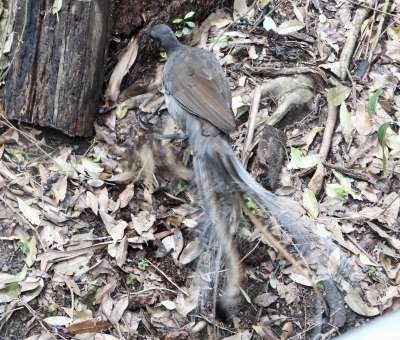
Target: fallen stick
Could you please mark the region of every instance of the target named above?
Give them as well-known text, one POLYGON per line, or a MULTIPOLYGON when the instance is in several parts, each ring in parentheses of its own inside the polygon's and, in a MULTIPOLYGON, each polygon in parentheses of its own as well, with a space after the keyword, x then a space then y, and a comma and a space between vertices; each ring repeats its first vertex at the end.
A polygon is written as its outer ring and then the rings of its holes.
POLYGON ((323 137, 320 154, 321 158, 319 164, 318 162, 317 168, 308 186, 308 188, 316 195, 321 191, 323 183, 323 179, 325 174, 325 168, 323 163, 326 161, 330 149, 332 137, 337 117, 337 106, 328 105, 328 115, 323 137))

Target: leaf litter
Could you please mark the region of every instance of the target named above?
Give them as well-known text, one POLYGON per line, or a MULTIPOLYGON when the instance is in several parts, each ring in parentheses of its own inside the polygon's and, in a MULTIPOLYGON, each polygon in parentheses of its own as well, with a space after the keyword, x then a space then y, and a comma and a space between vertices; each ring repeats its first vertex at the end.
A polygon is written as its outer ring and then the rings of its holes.
MULTIPOLYGON (((59 314, 43 318, 43 337, 58 326, 75 334, 98 333, 94 337, 112 339, 126 334, 142 336, 147 329, 184 339, 196 327, 207 327, 207 305, 205 314, 196 314, 201 294, 200 286, 187 284, 195 276, 206 282, 213 280, 210 275, 196 272, 191 263, 212 261, 212 254, 204 254, 198 232, 201 210, 195 206, 195 192, 190 186, 178 196, 176 188, 183 183, 164 165, 158 157, 146 156, 147 165, 142 168, 139 144, 132 143, 130 159, 122 157, 128 148, 106 138, 109 134, 127 136, 126 126, 139 123, 132 117, 139 109, 132 100, 125 112, 123 106, 111 111, 95 129, 99 140, 79 154, 67 146, 52 147, 45 135, 39 145, 35 128, 2 127, 2 143, 1 190, 2 248, 18 253, 23 262, 10 274, 11 263, 2 266, 0 281, 0 300, 10 307, 22 306, 36 298, 44 311, 55 302, 59 314), (187 321, 190 312, 205 320, 187 321), (39 150, 39 146, 46 152, 25 152, 20 150, 39 150)), ((239 151, 248 128, 245 113, 250 105, 254 84, 263 82, 263 76, 276 77, 276 71, 285 70, 297 63, 319 61, 318 71, 307 69, 323 98, 323 103, 311 108, 300 123, 285 122, 291 154, 283 165, 278 192, 290 192, 292 202, 299 201, 310 215, 318 233, 327 236, 347 250, 352 264, 358 270, 339 280, 345 303, 357 315, 371 317, 398 306, 400 277, 398 260, 399 242, 396 233, 399 222, 399 163, 400 140, 397 120, 400 104, 398 88, 399 70, 386 60, 399 61, 397 26, 374 38, 379 15, 367 19, 361 40, 355 50, 354 63, 349 70, 351 81, 339 82, 343 69, 341 61, 342 47, 356 7, 349 3, 322 6, 320 15, 307 7, 277 8, 259 21, 268 32, 254 25, 258 12, 243 1, 235 0, 234 18, 224 11, 215 12, 200 32, 217 36, 237 17, 243 19, 235 22, 218 42, 198 41, 202 47, 214 46, 213 50, 228 67, 239 125, 232 137, 235 151, 239 151), (318 155, 325 130, 325 113, 315 114, 326 103, 340 109, 340 124, 336 125, 331 138, 329 163, 338 167, 330 169, 318 155), (327 173, 322 195, 305 188, 304 179, 318 166, 325 166, 327 173), (371 56, 377 60, 366 75, 372 82, 363 82, 357 71, 361 61, 371 56), (307 20, 316 23, 316 39, 310 42, 290 34, 307 31, 307 20), (375 38, 381 42, 375 51, 369 49, 375 38), (365 174, 369 180, 362 179, 357 173, 365 174)), ((315 298, 306 287, 308 282, 271 246, 245 221, 243 232, 254 244, 244 252, 248 288, 241 287, 248 307, 239 306, 234 320, 236 335, 224 335, 226 339, 248 339, 254 331, 263 338, 285 338, 302 333, 317 322, 315 298), (238 324, 257 309, 260 316, 251 318, 247 327, 238 324), (305 323, 301 303, 314 316, 305 323)), ((111 99, 117 99, 122 78, 136 57, 136 41, 131 40, 109 85, 111 99)), ((272 95, 262 99, 258 124, 262 124, 273 111, 289 113, 275 106, 286 102, 272 95)), ((336 272, 338 261, 336 252, 331 253, 327 268, 321 268, 316 251, 304 259, 318 273, 336 272)), ((353 316, 347 320, 349 329, 365 321, 362 317, 353 316)), ((178 141, 167 144, 178 154, 183 147, 178 141)), ((163 122, 153 116, 155 127, 163 122)), ((255 141, 259 141, 260 135, 255 133, 255 141)), ((398 15, 397 4, 393 9, 398 15)))

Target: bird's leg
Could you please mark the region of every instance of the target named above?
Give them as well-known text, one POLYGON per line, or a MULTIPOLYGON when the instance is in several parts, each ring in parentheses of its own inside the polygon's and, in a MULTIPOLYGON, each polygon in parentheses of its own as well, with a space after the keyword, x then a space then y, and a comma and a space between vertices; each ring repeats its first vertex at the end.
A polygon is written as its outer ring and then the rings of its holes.
POLYGON ((187 139, 189 136, 187 134, 181 133, 179 134, 167 134, 159 135, 157 134, 152 137, 156 140, 174 139, 187 139))

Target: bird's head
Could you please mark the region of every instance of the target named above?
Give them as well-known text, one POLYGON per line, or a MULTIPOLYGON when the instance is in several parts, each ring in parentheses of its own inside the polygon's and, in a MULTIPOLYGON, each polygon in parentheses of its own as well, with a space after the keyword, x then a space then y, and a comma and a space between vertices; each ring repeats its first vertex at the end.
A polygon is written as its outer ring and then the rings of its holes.
POLYGON ((170 50, 175 47, 180 45, 180 44, 172 30, 166 25, 164 24, 159 24, 146 31, 144 33, 152 39, 166 51, 170 50))

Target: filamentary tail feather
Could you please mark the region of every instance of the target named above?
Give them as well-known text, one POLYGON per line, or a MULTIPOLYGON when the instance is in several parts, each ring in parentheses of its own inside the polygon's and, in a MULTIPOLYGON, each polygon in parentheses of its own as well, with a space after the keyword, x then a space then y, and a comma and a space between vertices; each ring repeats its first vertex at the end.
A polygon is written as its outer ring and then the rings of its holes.
MULTIPOLYGON (((227 277, 227 285, 222 300, 222 309, 226 309, 236 303, 241 279, 241 268, 238 264, 240 259, 234 248, 233 235, 239 223, 241 208, 239 202, 239 195, 242 199, 250 196, 256 203, 259 208, 268 213, 274 215, 303 253, 307 252, 307 247, 321 243, 326 250, 327 246, 326 241, 313 232, 309 223, 278 202, 276 196, 260 186, 243 167, 230 146, 230 142, 226 136, 221 134, 216 136, 205 136, 198 134, 192 134, 190 140, 191 145, 194 152, 194 169, 196 182, 202 199, 206 217, 213 233, 214 237, 218 238, 228 268, 227 277)), ((321 259, 321 263, 327 264, 327 254, 321 259)), ((329 243, 330 250, 336 249, 334 245, 329 243)), ((220 263, 215 263, 215 268, 219 269, 220 263)))

